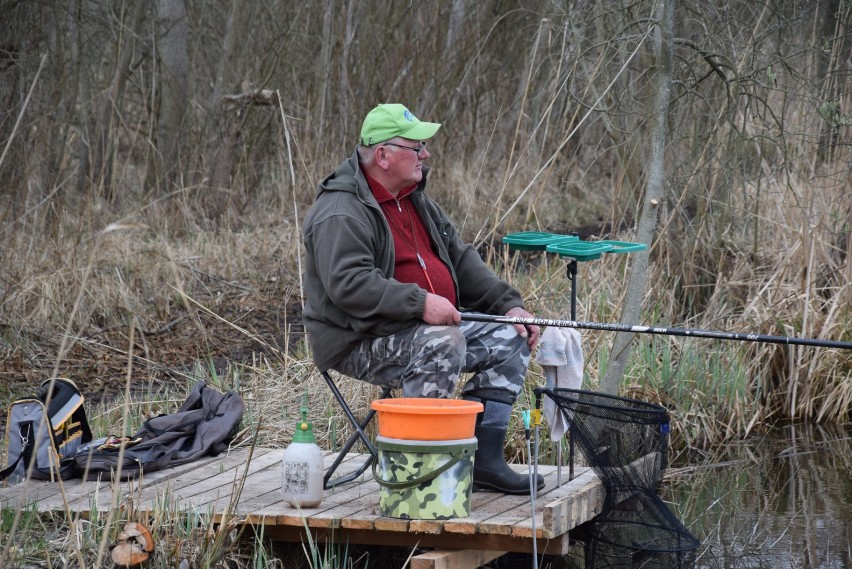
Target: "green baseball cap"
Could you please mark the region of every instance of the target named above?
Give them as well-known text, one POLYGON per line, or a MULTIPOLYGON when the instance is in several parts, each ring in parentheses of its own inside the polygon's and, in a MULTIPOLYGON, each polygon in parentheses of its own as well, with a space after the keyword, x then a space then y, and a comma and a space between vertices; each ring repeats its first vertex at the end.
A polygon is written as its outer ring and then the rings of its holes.
POLYGON ((403 104, 378 104, 365 118, 361 129, 360 140, 362 145, 369 146, 383 142, 399 136, 413 140, 426 140, 435 135, 442 124, 420 121, 403 104))

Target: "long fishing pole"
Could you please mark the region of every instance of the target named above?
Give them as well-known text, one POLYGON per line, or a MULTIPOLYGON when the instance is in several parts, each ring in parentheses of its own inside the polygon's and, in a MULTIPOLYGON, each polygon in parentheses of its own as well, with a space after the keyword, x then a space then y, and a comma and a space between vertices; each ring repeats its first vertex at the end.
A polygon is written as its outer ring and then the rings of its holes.
POLYGON ((561 327, 620 332, 705 338, 789 345, 796 345, 848 349, 852 349, 852 342, 756 334, 749 334, 695 329, 671 328, 655 326, 644 326, 555 319, 500 316, 468 312, 461 312, 461 320, 472 321, 561 327))

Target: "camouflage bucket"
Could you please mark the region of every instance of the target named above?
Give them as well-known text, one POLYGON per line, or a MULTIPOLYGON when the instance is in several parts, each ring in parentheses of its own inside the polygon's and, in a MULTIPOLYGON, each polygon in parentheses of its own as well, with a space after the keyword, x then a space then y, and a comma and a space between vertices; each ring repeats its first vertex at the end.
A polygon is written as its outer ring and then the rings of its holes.
POLYGON ((373 476, 380 486, 379 506, 383 516, 407 519, 448 519, 469 516, 474 456, 477 446, 477 438, 443 441, 416 441, 386 438, 379 435, 375 441, 379 459, 373 463, 373 476))

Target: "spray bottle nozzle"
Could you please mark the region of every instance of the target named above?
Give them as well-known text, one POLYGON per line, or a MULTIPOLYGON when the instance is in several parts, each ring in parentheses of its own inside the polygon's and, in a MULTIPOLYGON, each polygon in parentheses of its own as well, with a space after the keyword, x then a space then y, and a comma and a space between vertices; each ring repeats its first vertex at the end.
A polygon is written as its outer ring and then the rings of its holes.
POLYGON ((306 390, 303 399, 302 404, 300 408, 301 418, 301 424, 300 426, 303 431, 308 429, 309 427, 307 420, 307 417, 309 409, 307 403, 307 392, 306 390))
POLYGON ((308 392, 306 388, 303 396, 300 408, 301 419, 296 426, 296 430, 294 434, 294 442, 306 442, 313 443, 315 440, 312 430, 312 425, 307 419, 309 409, 308 404, 308 392))
POLYGON ((302 403, 300 410, 302 417, 302 421, 306 421, 309 409, 308 404, 308 393, 307 388, 303 394, 302 403))

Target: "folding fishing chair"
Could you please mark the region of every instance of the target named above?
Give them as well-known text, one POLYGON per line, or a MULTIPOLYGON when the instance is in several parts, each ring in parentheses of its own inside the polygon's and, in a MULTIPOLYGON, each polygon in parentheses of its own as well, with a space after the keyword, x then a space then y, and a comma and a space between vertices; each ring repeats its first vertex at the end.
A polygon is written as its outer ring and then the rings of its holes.
MULTIPOLYGON (((329 490, 338 485, 353 481, 362 475, 372 464, 377 458, 377 451, 364 430, 372 420, 376 413, 375 409, 370 409, 361 421, 357 419, 328 371, 323 371, 321 374, 338 403, 347 419, 355 430, 340 450, 336 458, 326 471, 324 478, 324 489, 329 490), (331 479, 335 472, 359 438, 368 449, 369 455, 365 462, 356 470, 347 474, 331 479)), ((382 392, 379 399, 391 397, 392 387, 385 387, 382 392)))

